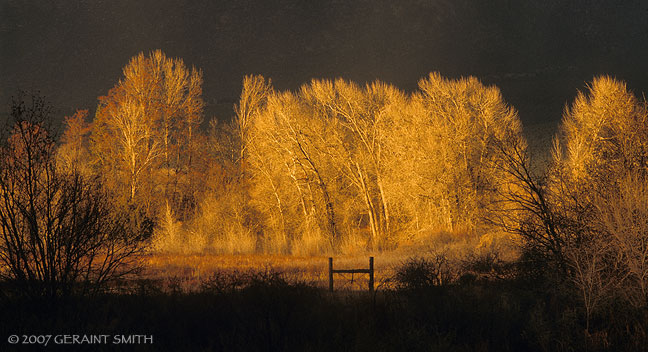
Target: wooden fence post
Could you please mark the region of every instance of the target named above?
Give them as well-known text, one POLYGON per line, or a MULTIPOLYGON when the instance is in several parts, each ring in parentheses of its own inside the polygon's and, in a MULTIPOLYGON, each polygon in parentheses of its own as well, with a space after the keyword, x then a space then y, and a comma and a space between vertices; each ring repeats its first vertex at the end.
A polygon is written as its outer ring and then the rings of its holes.
POLYGON ((333 258, 331 257, 329 257, 329 289, 332 293, 334 289, 333 282, 333 258))
POLYGON ((353 274, 360 273, 369 275, 369 280, 368 287, 370 292, 373 293, 374 291, 374 257, 369 258, 369 269, 343 269, 333 270, 333 258, 329 257, 329 289, 332 293, 334 289, 333 276, 335 273, 340 274, 353 274))
POLYGON ((369 260, 369 291, 373 293, 374 289, 374 257, 370 257, 369 260))

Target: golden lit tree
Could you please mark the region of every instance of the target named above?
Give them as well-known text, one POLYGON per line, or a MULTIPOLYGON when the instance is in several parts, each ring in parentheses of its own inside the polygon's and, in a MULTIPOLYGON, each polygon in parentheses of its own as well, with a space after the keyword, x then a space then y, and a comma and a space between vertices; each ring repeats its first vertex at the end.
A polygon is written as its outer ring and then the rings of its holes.
MULTIPOLYGON (((498 89, 481 85, 476 79, 448 80, 434 74, 421 82, 422 92, 410 98, 392 86, 378 82, 362 87, 343 80, 314 80, 296 92, 270 93, 250 113, 239 119, 239 127, 245 125, 245 161, 251 176, 253 200, 267 220, 264 227, 282 247, 297 243, 304 247, 304 233, 317 233, 320 240, 329 240, 328 248, 336 248, 352 241, 364 243, 363 247, 376 249, 394 247, 399 240, 411 238, 415 233, 462 229, 472 230, 483 224, 486 205, 494 202, 500 188, 507 180, 507 174, 498 166, 504 159, 502 148, 525 147, 517 114, 504 103, 498 89)), ((258 83, 250 87, 264 87, 258 83)))
POLYGON ((629 91, 624 83, 606 75, 594 79, 585 92, 580 92, 572 105, 565 110, 561 127, 561 139, 556 140, 554 152, 555 165, 552 171, 549 190, 553 202, 554 212, 561 215, 563 254, 568 269, 583 297, 587 318, 602 305, 614 297, 620 297, 636 306, 645 307, 648 297, 646 293, 648 270, 647 238, 645 228, 646 179, 648 175, 648 135, 646 103, 639 100, 629 91), (598 268, 583 277, 581 268, 598 268), (612 285, 614 289, 602 289, 612 285), (597 301, 592 301, 591 297, 597 297, 597 301))
POLYGON ((606 76, 602 76, 594 79, 586 92, 580 92, 571 106, 565 110, 561 127, 561 139, 556 139, 554 151, 554 166, 551 171, 550 192, 554 196, 557 209, 565 219, 570 219, 572 229, 562 241, 578 246, 592 236, 599 236, 600 229, 595 226, 596 220, 594 209, 604 197, 614 197, 619 191, 618 182, 630 173, 641 175, 645 174, 648 161, 648 145, 645 140, 648 136, 648 129, 645 124, 647 117, 645 106, 626 87, 624 83, 606 76))
POLYGON ((563 175, 576 184, 597 188, 614 183, 626 170, 644 170, 648 164, 648 144, 645 139, 648 135, 647 116, 645 106, 629 91, 624 83, 607 76, 594 78, 586 93, 580 91, 571 107, 565 110, 561 127, 562 136, 554 151, 554 158, 567 174, 563 175))
POLYGON ((57 152, 57 165, 67 172, 77 171, 81 174, 90 177, 93 173, 90 163, 89 145, 89 137, 92 127, 92 125, 86 121, 88 110, 78 110, 71 116, 66 116, 64 121, 65 129, 61 138, 61 145, 57 152))
POLYGON ((93 156, 99 172, 106 180, 106 185, 127 203, 143 202, 145 207, 149 207, 152 200, 150 196, 153 192, 151 181, 162 160, 163 147, 152 118, 146 111, 146 102, 130 96, 118 87, 110 91, 109 95, 101 98, 93 128, 91 139, 93 156))
POLYGON ((288 92, 275 94, 269 97, 266 110, 255 117, 253 127, 256 143, 249 148, 252 165, 256 165, 255 172, 257 181, 266 179, 267 185, 277 190, 277 206, 282 203, 282 212, 289 212, 291 218, 299 221, 286 230, 294 232, 288 238, 301 243, 298 248, 293 245, 293 250, 305 250, 304 246, 333 248, 339 237, 334 208, 329 187, 329 177, 333 175, 328 171, 323 151, 326 147, 322 142, 322 136, 327 135, 326 123, 317 112, 301 96, 288 92), (274 179, 268 177, 269 173, 258 173, 264 166, 266 171, 269 166, 277 172, 274 179), (277 158, 260 160, 269 156, 277 158))
POLYGON ((201 97, 202 73, 194 69, 188 69, 181 60, 168 58, 160 51, 154 51, 148 57, 141 53, 132 59, 123 70, 124 78, 105 96, 100 98, 92 134, 92 147, 98 169, 109 179, 108 183, 117 193, 121 188, 128 191, 123 197, 130 202, 143 202, 150 214, 162 199, 171 202, 174 207, 179 207, 183 204, 182 193, 191 193, 193 177, 189 177, 193 156, 198 148, 196 144, 198 129, 202 116, 203 102, 201 97))
POLYGON ((499 89, 485 86, 473 77, 456 80, 445 79, 437 73, 433 73, 419 82, 420 92, 413 96, 413 126, 409 129, 414 133, 423 133, 424 135, 403 141, 421 162, 420 167, 416 167, 417 177, 423 184, 418 186, 428 198, 437 202, 432 207, 439 210, 443 217, 441 224, 448 230, 473 230, 482 224, 489 204, 496 200, 500 188, 507 183, 508 174, 498 166, 504 159, 507 152, 516 147, 526 148, 521 132, 521 124, 516 112, 504 102, 499 89), (420 148, 410 143, 421 143, 420 148))
POLYGON ((253 115, 257 114, 264 108, 268 98, 273 92, 272 84, 270 80, 266 81, 264 77, 260 75, 250 75, 244 77, 242 90, 239 102, 235 107, 235 119, 234 123, 236 130, 236 135, 239 141, 240 157, 242 159, 245 153, 245 148, 248 143, 250 125, 253 115))
POLYGON ((344 176, 343 188, 356 190, 349 195, 364 209, 356 216, 359 224, 366 223, 370 234, 370 246, 380 248, 386 245, 390 234, 390 217, 388 196, 385 189, 387 162, 391 151, 386 150, 385 140, 390 133, 391 123, 387 120, 394 116, 388 112, 404 107, 406 101, 403 94, 392 86, 378 82, 367 85, 364 89, 352 83, 340 79, 335 81, 314 81, 308 86, 302 88, 302 94, 311 102, 327 124, 332 126, 324 152, 330 160, 332 168, 339 174, 344 176))

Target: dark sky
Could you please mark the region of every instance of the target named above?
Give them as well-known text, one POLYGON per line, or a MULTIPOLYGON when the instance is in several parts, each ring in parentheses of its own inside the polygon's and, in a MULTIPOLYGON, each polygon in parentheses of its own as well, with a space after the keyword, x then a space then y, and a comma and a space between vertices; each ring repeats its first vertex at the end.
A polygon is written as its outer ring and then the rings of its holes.
POLYGON ((295 89, 312 78, 345 78, 361 82, 380 79, 406 90, 415 89, 417 80, 434 70, 451 77, 475 75, 485 82, 500 86, 508 102, 515 106, 526 124, 559 120, 563 106, 596 74, 607 73, 624 80, 639 94, 648 88, 648 1, 579 0, 525 0, 313 1, 282 0, 246 1, 86 0, 82 1, 0 0, 0 102, 6 107, 10 97, 20 89, 38 90, 54 104, 60 117, 78 108, 95 109, 98 96, 105 94, 121 78, 121 68, 137 53, 157 49, 204 70, 204 99, 208 104, 207 117, 227 118, 239 92, 244 74, 258 73, 270 78, 279 89, 295 89))

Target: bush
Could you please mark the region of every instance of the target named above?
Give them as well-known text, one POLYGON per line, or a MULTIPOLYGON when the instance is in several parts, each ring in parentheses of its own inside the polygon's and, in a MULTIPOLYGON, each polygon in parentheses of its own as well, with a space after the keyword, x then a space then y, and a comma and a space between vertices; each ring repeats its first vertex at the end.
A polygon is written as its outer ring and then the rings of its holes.
POLYGON ((453 279, 453 274, 448 260, 445 255, 436 255, 430 258, 419 258, 413 257, 407 260, 402 267, 398 269, 395 275, 396 284, 398 289, 411 290, 418 290, 435 286, 441 286, 450 283, 453 279))

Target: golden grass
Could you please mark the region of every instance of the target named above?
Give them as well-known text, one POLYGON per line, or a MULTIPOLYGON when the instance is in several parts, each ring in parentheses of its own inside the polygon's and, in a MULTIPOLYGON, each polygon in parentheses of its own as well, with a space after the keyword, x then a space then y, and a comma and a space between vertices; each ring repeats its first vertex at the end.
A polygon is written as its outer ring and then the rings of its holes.
MULTIPOLYGON (((302 281, 314 286, 324 288, 328 288, 328 256, 307 256, 273 255, 257 254, 251 255, 167 255, 158 254, 147 256, 144 261, 145 277, 153 279, 166 279, 171 278, 181 281, 184 289, 189 290, 198 289, 203 281, 207 280, 215 273, 223 273, 227 274, 272 271, 283 273, 289 281, 302 281)), ((388 286, 396 268, 411 256, 395 253, 380 253, 376 254, 334 256, 334 269, 366 269, 369 265, 369 257, 374 255, 375 285, 376 289, 388 286)), ((366 290, 368 286, 368 274, 335 274, 334 279, 336 290, 366 290)))
MULTIPOLYGON (((317 287, 328 288, 328 255, 319 254, 309 255, 313 248, 306 248, 299 251, 293 251, 293 255, 271 254, 220 254, 212 252, 208 254, 194 254, 190 252, 178 252, 174 253, 154 252, 144 259, 145 277, 157 280, 173 280, 176 284, 180 283, 183 289, 189 291, 199 289, 202 282, 209 280, 215 274, 245 274, 272 271, 282 273, 288 281, 303 282, 317 287)), ((367 269, 370 255, 374 257, 375 285, 376 289, 393 287, 393 279, 397 268, 401 267, 410 257, 433 257, 441 254, 456 266, 470 256, 478 256, 487 253, 497 253, 501 259, 512 260, 518 255, 513 240, 509 235, 501 234, 472 235, 451 233, 439 233, 432 237, 416 239, 393 250, 374 253, 360 250, 357 243, 345 243, 342 253, 334 254, 334 269, 367 269)), ((368 286, 368 274, 334 274, 335 290, 366 290, 368 286)))

